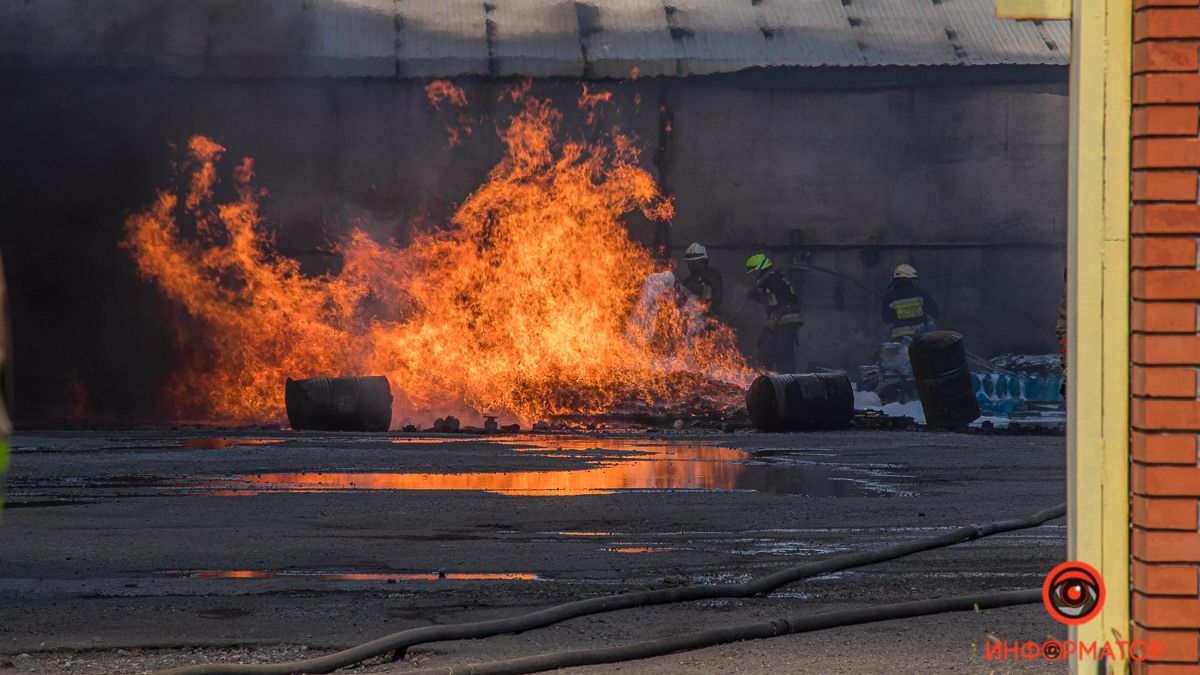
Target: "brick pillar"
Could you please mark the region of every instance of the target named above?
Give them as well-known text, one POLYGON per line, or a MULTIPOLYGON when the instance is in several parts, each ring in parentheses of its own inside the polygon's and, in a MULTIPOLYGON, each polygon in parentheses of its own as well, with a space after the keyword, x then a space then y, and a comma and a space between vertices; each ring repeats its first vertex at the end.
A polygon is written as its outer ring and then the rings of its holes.
POLYGON ((1133 672, 1148 675, 1200 675, 1200 418, 1197 372, 1200 367, 1200 338, 1197 321, 1200 306, 1200 208, 1198 190, 1200 165, 1200 0, 1136 0, 1134 20, 1132 150, 1131 275, 1131 493, 1132 617, 1135 639, 1163 640, 1168 649, 1157 662, 1136 664, 1133 672))

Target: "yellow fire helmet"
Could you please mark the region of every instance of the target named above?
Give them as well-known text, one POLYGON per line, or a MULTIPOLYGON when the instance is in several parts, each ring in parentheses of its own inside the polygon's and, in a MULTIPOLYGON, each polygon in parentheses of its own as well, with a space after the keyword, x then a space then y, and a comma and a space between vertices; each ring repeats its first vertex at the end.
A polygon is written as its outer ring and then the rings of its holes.
POLYGON ((898 278, 914 279, 918 278, 918 272, 914 267, 908 264, 901 264, 896 267, 893 272, 893 279, 898 278))
POLYGON ((747 273, 750 273, 760 271, 764 271, 772 267, 772 262, 765 254, 759 253, 751 256, 746 262, 746 267, 747 273))

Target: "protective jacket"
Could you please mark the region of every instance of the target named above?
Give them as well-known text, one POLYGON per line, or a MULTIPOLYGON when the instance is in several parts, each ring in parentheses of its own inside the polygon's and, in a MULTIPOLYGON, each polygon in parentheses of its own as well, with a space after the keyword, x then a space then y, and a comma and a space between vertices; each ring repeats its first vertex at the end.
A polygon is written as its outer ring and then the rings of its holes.
POLYGON ((909 279, 897 278, 892 281, 882 301, 881 319, 892 327, 891 334, 892 339, 914 335, 923 326, 932 322, 939 315, 939 308, 931 296, 909 279))
POLYGON ((799 313, 798 300, 796 292, 793 286, 783 273, 776 269, 771 269, 761 274, 751 292, 751 299, 764 305, 767 315, 768 325, 795 323, 802 323, 802 319, 799 313))
MULTIPOLYGON (((0 261, 0 443, 5 442, 12 429, 10 414, 10 407, 12 403, 13 386, 12 355, 12 342, 8 314, 8 304, 3 265, 0 261)), ((0 472, 6 464, 3 457, 0 457, 0 472)))
POLYGON ((699 271, 691 273, 682 283, 687 290, 701 301, 707 316, 716 317, 720 315, 723 293, 723 284, 721 275, 709 265, 699 271))
MULTIPOLYGON (((6 293, 3 266, 0 262, 0 490, 3 490, 3 473, 8 463, 8 437, 12 430, 11 423, 8 412, 8 406, 11 401, 12 390, 11 353, 11 340, 9 331, 6 293)), ((3 505, 2 493, 0 493, 0 510, 3 505)))
POLYGON ((1059 343, 1060 349, 1060 359, 1064 372, 1067 366, 1066 354, 1067 356, 1067 300, 1066 289, 1064 289, 1064 294, 1059 308, 1058 317, 1056 323, 1056 337, 1059 343))
POLYGON ((1060 303, 1056 325, 1056 338, 1060 343, 1065 345, 1067 336, 1067 298, 1065 293, 1060 303))

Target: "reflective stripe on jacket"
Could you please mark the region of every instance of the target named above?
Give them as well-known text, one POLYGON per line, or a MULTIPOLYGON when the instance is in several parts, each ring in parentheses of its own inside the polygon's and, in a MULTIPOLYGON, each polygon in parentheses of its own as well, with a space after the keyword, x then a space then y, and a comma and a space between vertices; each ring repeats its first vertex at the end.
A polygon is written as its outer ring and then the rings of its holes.
POLYGON ((799 313, 797 294, 793 286, 783 273, 775 269, 771 269, 765 273, 757 280, 751 296, 757 302, 764 304, 768 320, 771 324, 794 323, 802 323, 802 319, 799 313))

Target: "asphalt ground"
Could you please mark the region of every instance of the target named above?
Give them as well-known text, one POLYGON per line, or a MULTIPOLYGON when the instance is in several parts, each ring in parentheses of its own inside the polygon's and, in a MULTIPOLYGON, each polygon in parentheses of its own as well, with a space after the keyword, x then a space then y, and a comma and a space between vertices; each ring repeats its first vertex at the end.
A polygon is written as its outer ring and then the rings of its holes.
MULTIPOLYGON (((508 616, 579 598, 676 585, 748 580, 794 564, 938 533, 948 528, 1022 516, 1065 501, 1064 450, 1062 437, 867 431, 790 434, 662 434, 499 437, 325 434, 254 430, 26 431, 14 438, 0 545, 0 673, 136 673, 203 661, 269 661, 309 657, 407 628, 508 616)), ((415 647, 400 661, 377 659, 351 672, 394 672, 515 657, 553 650, 614 645, 722 625, 935 597, 1035 587, 1066 552, 1066 523, 1059 522, 793 584, 766 597, 648 607, 574 619, 552 627, 476 641, 439 642, 415 647)), ((729 645, 624 664, 571 669, 576 672, 1062 673, 1063 663, 986 660, 983 646, 990 640, 1065 639, 1066 630, 1035 605, 894 621, 729 645)))

